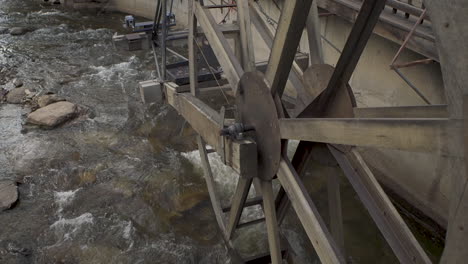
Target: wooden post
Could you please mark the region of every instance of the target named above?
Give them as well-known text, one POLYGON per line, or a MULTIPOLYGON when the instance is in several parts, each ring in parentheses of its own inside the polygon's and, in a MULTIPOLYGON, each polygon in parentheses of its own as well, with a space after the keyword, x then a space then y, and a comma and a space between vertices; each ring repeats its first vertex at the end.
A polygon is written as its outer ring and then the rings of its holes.
POLYGON ((188 4, 189 10, 189 30, 188 39, 189 61, 189 71, 190 89, 192 96, 197 96, 198 94, 198 49, 196 41, 197 41, 197 19, 194 13, 194 5, 195 0, 191 0, 188 4))

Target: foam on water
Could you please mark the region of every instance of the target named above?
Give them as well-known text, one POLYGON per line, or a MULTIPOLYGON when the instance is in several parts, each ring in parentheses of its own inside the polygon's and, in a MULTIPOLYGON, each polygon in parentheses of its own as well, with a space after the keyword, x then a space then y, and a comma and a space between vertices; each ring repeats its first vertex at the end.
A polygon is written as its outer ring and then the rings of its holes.
POLYGON ((82 189, 81 188, 77 188, 79 189, 69 191, 61 192, 55 192, 54 195, 55 202, 56 202, 58 206, 57 215, 59 215, 61 218, 61 214, 65 206, 69 204, 73 199, 78 191, 82 189))
POLYGON ((94 216, 90 213, 85 213, 75 218, 67 219, 60 217, 60 219, 53 223, 50 228, 55 230, 58 237, 61 237, 56 245, 60 244, 65 241, 71 240, 74 234, 78 233, 82 226, 86 224, 94 224, 94 216))

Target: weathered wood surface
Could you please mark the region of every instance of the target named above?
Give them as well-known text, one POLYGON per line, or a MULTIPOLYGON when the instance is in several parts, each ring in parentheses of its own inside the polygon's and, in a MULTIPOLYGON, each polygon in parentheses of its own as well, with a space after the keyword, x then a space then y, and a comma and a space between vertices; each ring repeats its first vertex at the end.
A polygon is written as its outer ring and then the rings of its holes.
POLYGON ((197 18, 213 50, 219 62, 222 67, 227 79, 231 85, 234 95, 236 91, 238 83, 240 79, 244 72, 240 63, 235 56, 227 40, 219 28, 212 15, 208 9, 204 9, 198 2, 195 2, 194 10, 197 18))
POLYGON ((231 239, 238 224, 241 216, 248 193, 252 184, 252 178, 239 177, 238 183, 231 203, 231 208, 229 216, 229 220, 228 222, 226 235, 227 239, 231 239))
POLYGON ((290 162, 283 158, 281 161, 278 173, 278 179, 285 190, 313 246, 322 263, 344 263, 346 262, 338 247, 333 240, 326 226, 320 216, 315 206, 309 196, 299 177, 290 163, 290 162))
POLYGON ((281 247, 280 243, 279 228, 276 215, 275 207, 273 190, 271 181, 265 181, 261 180, 261 185, 263 200, 263 207, 266 223, 270 253, 272 264, 278 264, 282 263, 281 247))
POLYGON ((296 119, 280 119, 280 131, 282 139, 290 139, 337 144, 362 146, 426 152, 441 151, 445 146, 441 139, 445 137, 449 137, 458 131, 457 126, 446 119, 395 119, 385 118, 381 119, 337 118, 298 118, 296 119))
POLYGON ((431 263, 428 257, 395 208, 388 197, 382 189, 363 159, 358 152, 354 149, 344 154, 334 147, 330 146, 330 150, 337 160, 362 202, 369 212, 371 216, 391 247, 401 263, 431 263))
POLYGON ((198 54, 197 33, 197 20, 194 13, 194 8, 195 0, 191 0, 188 4, 189 12, 189 30, 188 39, 189 61, 189 71, 190 91, 192 95, 197 96, 198 92, 198 54))
POLYGON ((220 200, 216 191, 215 183, 213 175, 211 169, 206 149, 206 145, 204 141, 201 136, 197 136, 197 141, 200 155, 203 169, 204 173, 205 180, 210 197, 211 202, 216 219, 219 226, 224 235, 226 232, 226 225, 225 227, 223 212, 221 207, 220 200))
POLYGON ((248 0, 237 0, 237 9, 238 17, 240 32, 240 36, 242 51, 242 64, 245 71, 253 71, 256 69, 255 65, 254 48, 251 29, 251 24, 248 0))
POLYGON ((427 105, 423 106, 409 106, 387 107, 376 107, 354 108, 354 115, 359 118, 448 118, 448 114, 447 105, 427 105))
POLYGON ((332 100, 341 86, 348 83, 351 77, 377 22, 380 14, 385 6, 385 0, 365 0, 362 4, 359 14, 343 49, 332 76, 325 90, 297 116, 302 117, 312 113, 316 114, 322 112, 325 108, 332 100))
MULTIPOLYGON (((176 93, 176 84, 172 83, 165 83, 165 87, 167 102, 177 110, 187 121, 197 133, 201 135, 204 140, 218 152, 222 151, 220 137, 219 133, 222 127, 219 121, 220 120, 219 113, 209 107, 199 99, 187 93, 176 93)), ((225 139, 224 153, 226 158, 226 164, 230 166, 241 175, 248 175, 253 178, 256 174, 257 162, 256 146, 254 142, 246 140, 234 141, 225 139)))
POLYGON ((284 3, 278 25, 271 51, 265 78, 269 83, 272 94, 277 94, 281 97, 283 93, 288 77, 302 34, 312 2, 312 0, 289 0, 284 3))

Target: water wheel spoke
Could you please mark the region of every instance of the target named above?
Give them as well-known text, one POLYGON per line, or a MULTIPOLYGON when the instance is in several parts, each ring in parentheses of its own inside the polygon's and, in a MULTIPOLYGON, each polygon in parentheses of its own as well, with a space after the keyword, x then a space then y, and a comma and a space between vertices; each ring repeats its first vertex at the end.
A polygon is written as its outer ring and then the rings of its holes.
POLYGON ((272 94, 277 94, 281 97, 283 93, 296 53, 309 11, 312 1, 313 0, 289 0, 284 2, 278 26, 273 43, 265 76, 266 79, 269 83, 272 94))
POLYGON ((261 187, 263 199, 263 208, 265 216, 266 225, 268 236, 268 240, 272 264, 277 264, 282 263, 282 258, 279 232, 279 228, 276 215, 274 199, 272 185, 272 181, 261 181, 261 187))
POLYGON ((354 149, 346 153, 343 153, 333 146, 329 145, 330 150, 336 159, 366 208, 398 258, 401 263, 431 263, 428 257, 399 214, 387 196, 359 153, 354 149))
POLYGON ((202 7, 198 1, 195 1, 194 8, 195 15, 197 19, 202 28, 204 33, 210 44, 212 49, 215 54, 232 89, 235 95, 237 89, 237 85, 244 71, 240 63, 236 57, 229 44, 213 17, 209 10, 202 7))
POLYGON ((202 138, 199 134, 197 137, 197 141, 200 155, 205 179, 212 206, 214 211, 217 222, 222 232, 225 233, 226 231, 223 215, 223 211, 220 202, 220 200, 216 192, 215 183, 211 169, 206 148, 206 144, 202 138))
POLYGON ((295 170, 287 159, 282 158, 278 174, 278 179, 285 190, 290 200, 292 205, 298 216, 307 234, 319 257, 322 263, 345 263, 344 258, 331 236, 317 210, 295 170))
POLYGON ((297 116, 301 117, 309 115, 311 113, 316 114, 323 112, 326 107, 334 97, 338 89, 344 84, 348 83, 352 75, 366 45, 371 35, 381 13, 385 5, 386 0, 365 0, 362 5, 360 11, 345 45, 341 55, 337 62, 335 70, 325 90, 297 116))
POLYGON ((240 177, 232 200, 227 229, 226 235, 227 239, 230 239, 239 223, 240 219, 247 197, 250 187, 252 183, 252 178, 248 178, 240 177))
POLYGON ((280 128, 281 138, 299 140, 337 144, 387 148, 403 150, 428 152, 435 151, 440 151, 445 147, 439 139, 443 137, 448 136, 459 131, 456 122, 452 122, 447 119, 395 119, 387 118, 377 119, 371 118, 367 119, 349 118, 299 118, 297 119, 280 119, 280 128))

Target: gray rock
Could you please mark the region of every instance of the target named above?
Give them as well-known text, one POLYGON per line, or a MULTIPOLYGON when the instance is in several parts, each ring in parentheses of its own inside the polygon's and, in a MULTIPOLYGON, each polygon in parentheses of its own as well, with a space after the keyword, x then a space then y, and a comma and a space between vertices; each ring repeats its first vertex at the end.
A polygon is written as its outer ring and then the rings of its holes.
POLYGON ((78 109, 77 105, 69 102, 64 101, 62 102, 58 102, 48 105, 33 112, 28 115, 27 122, 33 124, 48 127, 55 127, 75 117, 78 113, 78 109))
POLYGON ((19 104, 23 102, 23 100, 26 95, 26 88, 22 87, 20 88, 16 88, 10 91, 7 95, 7 100, 5 100, 9 103, 15 104, 19 104))
POLYGON ((16 88, 23 86, 23 81, 17 78, 14 78, 13 81, 12 81, 16 88))
POLYGON ((46 94, 48 95, 43 95, 38 97, 37 102, 39 107, 41 108, 56 102, 65 101, 65 99, 58 96, 54 94, 46 94))
POLYGON ((28 29, 23 27, 14 27, 10 29, 10 35, 16 36, 19 35, 23 35, 27 33, 28 31, 28 29))
POLYGON ((9 32, 9 28, 5 27, 0 27, 0 34, 7 34, 9 32))
POLYGON ((0 212, 9 209, 18 199, 18 192, 16 183, 12 181, 6 180, 8 181, 0 181, 0 212))

